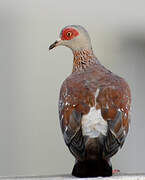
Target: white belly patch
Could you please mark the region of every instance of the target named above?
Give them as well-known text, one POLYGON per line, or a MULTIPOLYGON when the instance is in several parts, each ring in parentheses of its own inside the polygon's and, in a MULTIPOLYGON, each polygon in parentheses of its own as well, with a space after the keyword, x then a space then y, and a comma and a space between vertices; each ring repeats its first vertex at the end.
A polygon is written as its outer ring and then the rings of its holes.
POLYGON ((87 115, 83 115, 82 120, 82 131, 83 135, 88 136, 91 138, 99 137, 100 135, 101 134, 105 136, 107 132, 107 123, 103 118, 101 114, 101 110, 99 108, 97 111, 95 107, 91 107, 89 113, 87 115))

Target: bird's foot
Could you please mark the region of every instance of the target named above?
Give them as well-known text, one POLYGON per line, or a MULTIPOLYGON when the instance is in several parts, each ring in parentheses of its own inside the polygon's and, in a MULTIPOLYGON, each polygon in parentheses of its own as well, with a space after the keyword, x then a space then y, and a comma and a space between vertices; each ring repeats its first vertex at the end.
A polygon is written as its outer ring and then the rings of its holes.
POLYGON ((116 174, 120 173, 120 170, 116 169, 113 169, 112 171, 112 175, 116 175, 116 174))

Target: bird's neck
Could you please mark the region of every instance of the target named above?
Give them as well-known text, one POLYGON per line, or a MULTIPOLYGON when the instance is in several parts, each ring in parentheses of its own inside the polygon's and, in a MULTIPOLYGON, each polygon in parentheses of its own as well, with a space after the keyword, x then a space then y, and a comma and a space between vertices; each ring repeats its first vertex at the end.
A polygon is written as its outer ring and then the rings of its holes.
POLYGON ((99 62, 95 56, 92 49, 82 49, 80 50, 74 50, 73 53, 74 57, 73 64, 73 68, 72 72, 80 71, 84 71, 89 67, 92 65, 99 64, 99 62))

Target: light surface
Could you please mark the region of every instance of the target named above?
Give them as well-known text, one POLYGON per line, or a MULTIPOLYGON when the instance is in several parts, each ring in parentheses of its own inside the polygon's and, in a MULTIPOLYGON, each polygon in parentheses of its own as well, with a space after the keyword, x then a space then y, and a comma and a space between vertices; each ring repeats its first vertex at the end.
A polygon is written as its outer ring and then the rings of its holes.
POLYGON ((1 180, 3 179, 6 180, 145 180, 145 175, 143 174, 122 174, 109 177, 99 177, 93 178, 95 177, 91 178, 79 178, 69 175, 65 174, 67 175, 63 175, 49 176, 27 176, 23 177, 25 176, 9 177, 0 177, 1 180))
POLYGON ((88 31, 91 37, 94 51, 96 55, 104 65, 114 72, 126 79, 131 88, 133 100, 131 126, 127 139, 122 149, 113 159, 113 167, 122 171, 134 173, 145 172, 145 114, 145 48, 145 0, 128 0, 124 1, 118 0, 85 1, 81 0, 75 0, 71 1, 65 0, 57 1, 59 0, 0 0, 0 176, 27 175, 45 175, 70 173, 74 163, 74 159, 64 144, 59 125, 57 106, 60 86, 64 79, 71 73, 72 67, 72 52, 63 46, 49 52, 47 47, 57 39, 61 28, 69 24, 79 24, 85 27, 88 31))

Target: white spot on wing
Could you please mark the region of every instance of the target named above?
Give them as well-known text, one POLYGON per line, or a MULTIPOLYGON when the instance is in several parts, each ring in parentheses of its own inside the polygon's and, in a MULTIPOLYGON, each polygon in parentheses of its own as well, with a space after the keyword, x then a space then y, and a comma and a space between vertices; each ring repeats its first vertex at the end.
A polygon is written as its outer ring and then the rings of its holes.
POLYGON ((66 101, 65 106, 69 106, 71 104, 67 102, 66 101))
POLYGON ((127 118, 127 113, 126 114, 125 112, 124 117, 127 118))
POLYGON ((119 108, 118 111, 118 112, 122 112, 119 108))
POLYGON ((64 116, 65 115, 61 115, 61 122, 63 120, 64 116))
POLYGON ((65 129, 66 132, 68 130, 68 126, 66 126, 65 129))
POLYGON ((109 105, 107 103, 106 105, 106 109, 109 109, 109 105))
POLYGON ((95 94, 95 99, 98 97, 100 89, 98 87, 95 94))
POLYGON ((92 107, 87 115, 83 115, 82 120, 82 131, 83 135, 90 136, 88 137, 94 138, 100 136, 100 134, 105 135, 106 135, 107 131, 107 123, 103 118, 101 114, 101 110, 96 110, 96 108, 94 107, 92 107))

